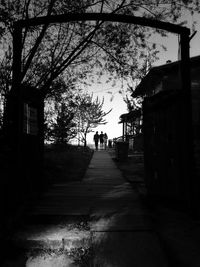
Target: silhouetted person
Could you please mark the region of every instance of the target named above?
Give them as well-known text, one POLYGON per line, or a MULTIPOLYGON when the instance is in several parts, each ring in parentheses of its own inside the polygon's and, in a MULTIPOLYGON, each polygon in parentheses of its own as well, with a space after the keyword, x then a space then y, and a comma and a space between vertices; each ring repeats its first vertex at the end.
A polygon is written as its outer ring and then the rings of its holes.
POLYGON ((110 138, 108 141, 108 147, 111 148, 112 148, 112 140, 110 138))
POLYGON ((102 131, 101 132, 100 136, 99 134, 100 142, 100 148, 103 149, 104 139, 104 135, 102 131))
POLYGON ((98 131, 97 131, 94 136, 95 147, 97 151, 98 149, 99 136, 98 131))
POLYGON ((108 137, 106 133, 104 133, 104 138, 103 136, 104 141, 104 145, 105 151, 107 147, 107 143, 108 137))

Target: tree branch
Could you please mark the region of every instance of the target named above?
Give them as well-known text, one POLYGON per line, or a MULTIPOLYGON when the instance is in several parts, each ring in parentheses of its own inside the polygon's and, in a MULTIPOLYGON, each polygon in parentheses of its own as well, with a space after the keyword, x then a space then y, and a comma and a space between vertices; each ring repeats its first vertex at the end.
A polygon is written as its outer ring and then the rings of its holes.
MULTIPOLYGON (((22 73, 22 81, 25 76, 31 63, 38 48, 43 38, 48 27, 48 24, 44 24, 39 36, 37 39, 37 40, 31 51, 30 55, 24 67, 24 69, 22 73)), ((57 0, 51 0, 51 2, 50 2, 47 14, 48 17, 51 14, 53 7, 56 1, 57 0)))

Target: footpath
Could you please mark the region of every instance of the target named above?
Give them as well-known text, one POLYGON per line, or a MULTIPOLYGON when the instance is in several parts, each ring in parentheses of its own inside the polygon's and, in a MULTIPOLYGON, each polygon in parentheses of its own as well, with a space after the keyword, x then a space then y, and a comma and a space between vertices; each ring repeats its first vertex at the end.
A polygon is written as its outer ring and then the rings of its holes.
MULTIPOLYGON (((52 267, 74 267, 91 267, 163 267, 180 266, 178 265, 172 265, 166 254, 166 248, 159 236, 155 227, 155 215, 147 208, 143 205, 138 192, 124 178, 107 151, 95 151, 87 171, 83 180, 79 182, 65 183, 54 184, 44 195, 34 208, 30 210, 22 224, 21 230, 16 234, 12 242, 16 247, 19 252, 12 259, 8 259, 3 266, 52 267)), ((164 235, 169 233, 168 228, 161 231, 164 235)), ((200 266, 200 265, 180 265, 183 266, 200 266)), ((181 229, 175 232, 180 234, 181 229)), ((175 248, 179 245, 185 244, 175 244, 175 248)))

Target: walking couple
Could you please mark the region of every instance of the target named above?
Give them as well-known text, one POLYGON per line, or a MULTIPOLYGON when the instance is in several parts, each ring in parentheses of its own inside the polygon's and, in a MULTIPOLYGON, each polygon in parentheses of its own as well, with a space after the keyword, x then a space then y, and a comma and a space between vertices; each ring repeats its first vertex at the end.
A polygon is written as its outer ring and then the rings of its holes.
POLYGON ((106 133, 103 133, 101 130, 101 134, 98 134, 98 131, 97 131, 94 136, 95 147, 97 151, 98 149, 99 141, 100 143, 100 147, 101 151, 102 149, 106 149, 107 147, 107 143, 108 137, 106 133))

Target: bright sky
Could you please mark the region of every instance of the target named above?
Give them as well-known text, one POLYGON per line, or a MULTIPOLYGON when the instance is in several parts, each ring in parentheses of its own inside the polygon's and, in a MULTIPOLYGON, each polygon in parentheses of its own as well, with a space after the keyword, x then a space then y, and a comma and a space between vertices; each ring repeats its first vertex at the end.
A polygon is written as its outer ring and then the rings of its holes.
MULTIPOLYGON (((95 84, 93 85, 95 86, 90 89, 94 92, 94 99, 97 95, 101 101, 104 97, 104 111, 106 112, 112 109, 112 111, 105 117, 107 122, 107 124, 103 125, 101 125, 93 130, 101 132, 102 131, 107 133, 109 139, 123 135, 122 134, 122 125, 118 123, 119 121, 119 116, 124 113, 127 113, 127 110, 125 102, 123 100, 123 96, 117 92, 120 90, 120 85, 115 87, 116 88, 109 89, 112 87, 108 84, 104 84, 100 85, 99 84, 95 84), (110 90, 114 92, 113 97, 110 93, 109 95, 110 90)), ((93 137, 94 133, 92 133, 88 135, 88 142, 93 142, 93 137)))
MULTIPOLYGON (((111 113, 106 116, 107 124, 98 127, 93 131, 102 131, 107 133, 109 139, 116 137, 122 136, 122 124, 118 124, 120 115, 127 112, 127 108, 122 95, 118 93, 119 89, 120 89, 120 85, 111 89, 114 93, 114 96, 111 102, 111 95, 109 93, 111 86, 108 84, 103 84, 95 84, 90 88, 90 92, 93 92, 94 96, 98 96, 101 100, 104 96, 104 110, 107 111, 112 108, 111 113)), ((167 60, 176 61, 178 60, 178 35, 170 34, 168 38, 153 37, 155 42, 155 38, 157 43, 163 44, 167 47, 167 51, 162 51, 159 56, 160 60, 154 65, 160 65, 165 64, 167 60)), ((197 33, 193 38, 190 43, 190 55, 191 57, 195 56, 200 55, 200 21, 196 26, 197 33)), ((87 138, 88 144, 93 143, 93 137, 94 133, 90 133, 87 138)), ((188 23, 187 27, 191 28, 191 23, 188 23)))

